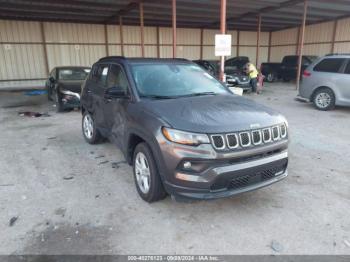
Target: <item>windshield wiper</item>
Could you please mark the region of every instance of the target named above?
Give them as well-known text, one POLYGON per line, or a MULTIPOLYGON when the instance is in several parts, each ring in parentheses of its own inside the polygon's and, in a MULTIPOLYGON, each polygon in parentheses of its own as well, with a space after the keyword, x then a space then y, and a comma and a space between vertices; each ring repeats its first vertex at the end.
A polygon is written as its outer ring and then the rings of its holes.
POLYGON ((172 96, 168 96, 152 95, 142 95, 139 97, 143 98, 158 99, 173 99, 177 97, 172 96))
POLYGON ((175 99, 185 97, 203 96, 208 95, 217 95, 217 93, 213 92, 198 92, 200 93, 195 93, 183 95, 169 96, 151 95, 142 95, 139 97, 143 98, 158 99, 175 99))
POLYGON ((200 93, 195 93, 184 95, 178 96, 181 97, 187 97, 200 96, 213 95, 217 95, 217 93, 213 92, 198 92, 200 93))

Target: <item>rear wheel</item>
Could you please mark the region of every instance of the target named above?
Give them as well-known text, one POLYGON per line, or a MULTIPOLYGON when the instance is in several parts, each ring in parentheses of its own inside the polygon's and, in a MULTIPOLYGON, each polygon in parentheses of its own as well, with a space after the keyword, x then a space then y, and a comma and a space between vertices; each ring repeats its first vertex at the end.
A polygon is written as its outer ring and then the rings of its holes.
POLYGON ((334 109, 335 105, 335 96, 332 90, 328 88, 320 88, 322 89, 318 89, 313 96, 313 103, 315 107, 319 110, 325 111, 334 109))
POLYGON ((141 143, 136 146, 134 153, 133 160, 133 167, 135 184, 138 192, 142 199, 148 202, 153 202, 158 201, 166 197, 166 193, 163 186, 153 155, 149 146, 145 143, 141 143))
POLYGON ((82 130, 84 138, 89 144, 95 144, 100 142, 104 139, 103 138, 97 129, 96 126, 95 122, 91 114, 87 111, 85 111, 83 115, 82 122, 82 130))

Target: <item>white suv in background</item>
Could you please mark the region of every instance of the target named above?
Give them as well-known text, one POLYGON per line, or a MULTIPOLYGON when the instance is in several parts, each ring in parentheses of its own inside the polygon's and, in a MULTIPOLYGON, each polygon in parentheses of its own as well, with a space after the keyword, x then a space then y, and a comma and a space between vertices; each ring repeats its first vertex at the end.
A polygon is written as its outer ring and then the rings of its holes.
POLYGON ((299 91, 299 96, 312 102, 317 109, 325 111, 333 109, 336 105, 343 106, 350 106, 350 54, 331 54, 333 55, 328 55, 317 60, 308 67, 303 73, 302 79, 299 91))

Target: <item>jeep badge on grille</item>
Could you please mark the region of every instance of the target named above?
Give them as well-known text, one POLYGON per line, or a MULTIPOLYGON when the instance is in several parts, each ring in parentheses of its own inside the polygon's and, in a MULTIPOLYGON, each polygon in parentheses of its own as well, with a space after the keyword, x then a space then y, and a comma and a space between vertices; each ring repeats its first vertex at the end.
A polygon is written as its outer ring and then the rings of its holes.
POLYGON ((250 127, 252 129, 259 128, 260 126, 260 124, 256 123, 255 124, 251 124, 250 127))

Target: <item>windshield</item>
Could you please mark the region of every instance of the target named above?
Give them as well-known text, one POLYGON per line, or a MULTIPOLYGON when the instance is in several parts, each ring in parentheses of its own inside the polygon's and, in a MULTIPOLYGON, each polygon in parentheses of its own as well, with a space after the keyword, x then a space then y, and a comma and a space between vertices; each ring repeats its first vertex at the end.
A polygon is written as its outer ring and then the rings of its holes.
POLYGON ((197 65, 193 64, 167 64, 135 64, 131 66, 134 79, 140 96, 142 97, 165 98, 169 98, 200 95, 214 95, 228 92, 224 86, 212 76, 197 65))
POLYGON ((88 75, 90 71, 90 69, 88 68, 69 68, 65 69, 60 69, 58 73, 58 79, 61 80, 85 80, 88 75))

